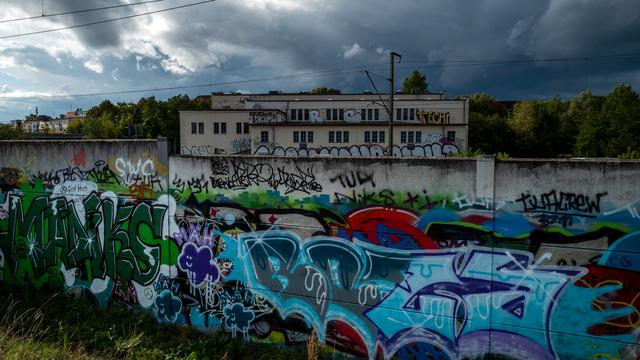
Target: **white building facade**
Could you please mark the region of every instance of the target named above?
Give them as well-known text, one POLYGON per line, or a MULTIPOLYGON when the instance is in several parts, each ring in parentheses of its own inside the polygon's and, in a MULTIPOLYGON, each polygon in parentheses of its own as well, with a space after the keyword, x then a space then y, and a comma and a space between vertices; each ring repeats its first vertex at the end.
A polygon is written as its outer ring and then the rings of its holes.
MULTIPOLYGON (((183 154, 205 155, 213 149, 220 149, 218 153, 249 153, 259 155, 305 156, 325 155, 344 156, 383 156, 387 154, 389 135, 388 95, 360 94, 326 95, 294 94, 277 94, 235 95, 212 95, 212 111, 181 112, 181 141, 183 154), (224 137, 212 137, 214 122, 227 122, 226 126, 235 130, 238 122, 248 123, 248 132, 228 134, 224 137), (240 141, 250 146, 238 147, 229 146, 235 142, 240 141)), ((393 125, 393 156, 439 157, 453 155, 467 150, 469 99, 445 99, 443 94, 426 94, 418 95, 396 94, 394 98, 393 125)))

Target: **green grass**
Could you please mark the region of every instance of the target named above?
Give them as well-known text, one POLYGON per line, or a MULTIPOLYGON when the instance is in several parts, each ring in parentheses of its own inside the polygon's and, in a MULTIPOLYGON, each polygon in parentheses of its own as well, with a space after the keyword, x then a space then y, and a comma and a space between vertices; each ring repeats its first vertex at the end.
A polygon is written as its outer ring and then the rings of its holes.
POLYGON ((120 308, 115 306, 105 310, 91 305, 81 300, 75 300, 51 290, 38 290, 10 287, 0 283, 0 359, 188 359, 220 359, 224 357, 228 359, 307 359, 304 346, 290 347, 235 340, 221 332, 214 335, 204 335, 188 327, 178 327, 158 324, 147 314, 120 308))

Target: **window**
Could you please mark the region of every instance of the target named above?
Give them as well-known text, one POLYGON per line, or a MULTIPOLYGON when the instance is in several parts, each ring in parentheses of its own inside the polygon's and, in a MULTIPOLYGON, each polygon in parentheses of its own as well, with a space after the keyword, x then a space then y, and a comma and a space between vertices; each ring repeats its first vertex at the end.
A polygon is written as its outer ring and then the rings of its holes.
POLYGON ((402 131, 401 134, 401 143, 406 143, 407 141, 407 133, 406 131, 402 131))
POLYGON ((298 114, 298 120, 303 120, 304 113, 303 109, 299 109, 297 110, 298 114))
POLYGON ((313 143, 313 131, 308 131, 307 134, 307 142, 309 143, 313 143))
POLYGON ((336 109, 332 109, 332 120, 338 120, 338 110, 336 109))
POLYGON ((219 123, 215 122, 214 123, 214 131, 213 129, 214 133, 215 134, 219 134, 220 130, 219 127, 219 123))
POLYGON ((295 109, 291 109, 290 114, 291 112, 291 120, 297 120, 297 110, 295 109))
POLYGON ((245 122, 244 125, 244 134, 249 134, 249 122, 245 122))
MULTIPOLYGON (((349 132, 347 131, 329 131, 329 143, 348 143, 349 141, 349 132)), ((309 139, 311 143, 312 141, 313 136, 312 132, 309 132, 311 137, 309 139)))
POLYGON ((221 124, 221 128, 220 130, 221 134, 225 134, 227 133, 226 122, 222 122, 221 124))
POLYGON ((447 131, 447 141, 451 142, 455 142, 456 134, 456 132, 454 131, 447 131))
POLYGON ((421 131, 416 131, 415 134, 415 141, 416 143, 420 143, 422 142, 421 137, 421 131))
POLYGON ((304 111, 304 120, 307 121, 309 120, 309 111, 310 110, 306 109, 304 111))
POLYGON ((293 134, 293 142, 295 143, 299 143, 299 133, 298 131, 294 131, 293 134))
POLYGON ((332 113, 331 109, 326 109, 325 112, 325 120, 331 120, 331 111, 332 113))
POLYGON ((260 136, 260 142, 263 144, 268 143, 269 136, 268 131, 261 131, 260 136))
POLYGON ((303 143, 307 143, 306 131, 305 133, 305 131, 301 131, 300 134, 300 142, 303 143))
POLYGON ((370 131, 365 131, 364 134, 364 142, 366 143, 370 143, 371 141, 371 136, 370 131))
POLYGON ((193 134, 197 134, 197 123, 195 122, 191 122, 191 133, 193 134))
POLYGON ((198 125, 199 130, 199 134, 204 134, 204 122, 199 122, 198 125))
POLYGON ((377 120, 375 119, 374 119, 373 115, 374 111, 374 109, 367 109, 367 119, 370 120, 377 120))
POLYGON ((414 133, 413 131, 409 131, 407 135, 408 135, 408 143, 414 143, 414 133))
POLYGON ((408 118, 408 109, 406 108, 404 109, 403 110, 403 120, 408 120, 409 116, 408 118))
POLYGON ((373 131, 371 135, 371 142, 376 143, 378 142, 378 133, 377 131, 373 131))
POLYGON ((380 113, 379 109, 374 109, 374 120, 378 120, 380 119, 379 114, 380 116, 380 113))
POLYGON ((396 120, 401 120, 402 116, 402 109, 397 109, 396 112, 396 120))
POLYGON ((384 131, 380 131, 379 134, 379 141, 380 143, 384 143, 385 141, 385 133, 384 131))
POLYGON ((344 109, 339 109, 339 120, 342 121, 344 120, 344 109))
POLYGON ((415 120, 415 108, 414 110, 413 108, 409 110, 409 120, 415 120))
POLYGON ((239 122, 237 123, 236 124, 236 134, 242 134, 242 126, 243 124, 239 122))

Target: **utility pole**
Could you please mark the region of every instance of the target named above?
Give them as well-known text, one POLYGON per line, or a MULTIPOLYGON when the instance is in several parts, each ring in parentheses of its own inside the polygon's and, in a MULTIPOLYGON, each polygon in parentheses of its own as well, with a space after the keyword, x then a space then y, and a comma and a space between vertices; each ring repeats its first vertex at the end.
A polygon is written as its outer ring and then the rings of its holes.
POLYGON ((390 52, 390 79, 389 77, 390 84, 389 103, 390 105, 388 110, 389 114, 389 137, 387 153, 388 156, 393 157, 393 139, 394 133, 393 134, 394 111, 394 99, 395 91, 394 87, 395 77, 395 57, 398 57, 401 61, 401 55, 395 52, 390 52))

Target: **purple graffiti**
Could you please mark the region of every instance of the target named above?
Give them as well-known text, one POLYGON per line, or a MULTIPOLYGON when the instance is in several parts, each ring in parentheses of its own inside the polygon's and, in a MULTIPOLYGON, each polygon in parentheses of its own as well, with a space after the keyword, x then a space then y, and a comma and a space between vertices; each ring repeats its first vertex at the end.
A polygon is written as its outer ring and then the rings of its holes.
POLYGON ((178 264, 181 270, 187 272, 190 281, 193 285, 198 286, 202 285, 205 281, 214 282, 218 281, 220 272, 215 262, 211 249, 205 246, 199 247, 190 242, 184 245, 181 253, 178 259, 178 264))

